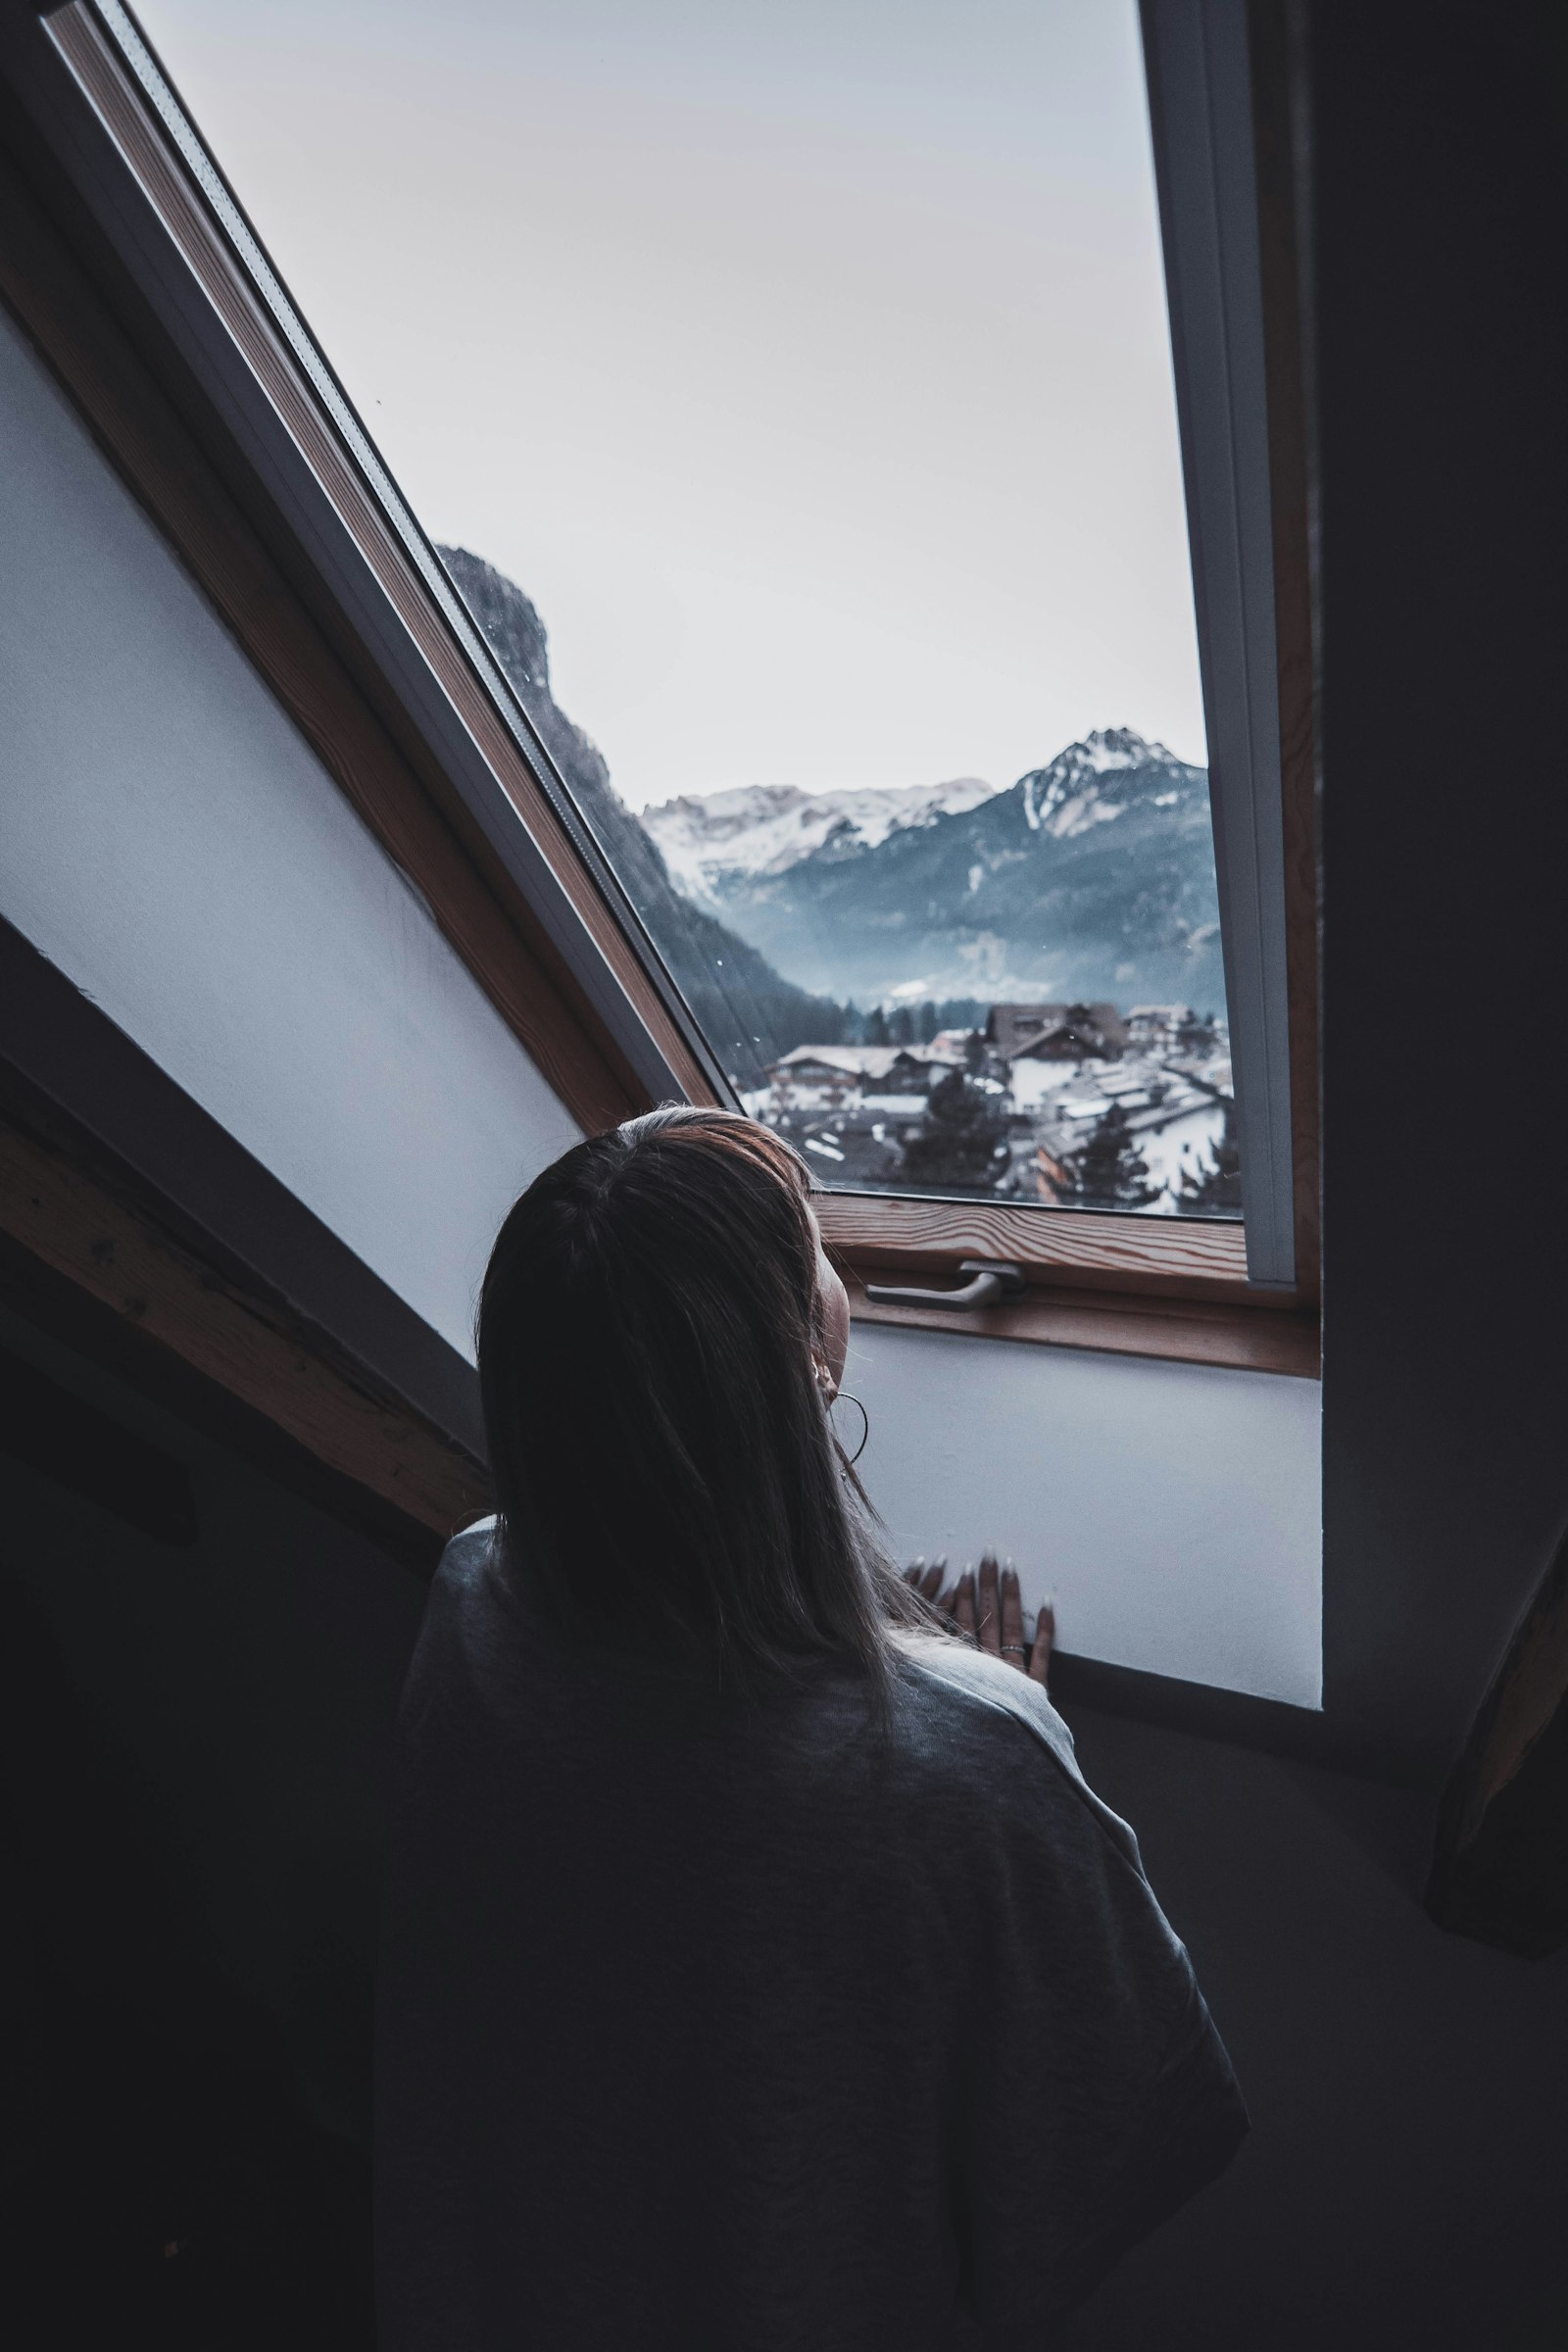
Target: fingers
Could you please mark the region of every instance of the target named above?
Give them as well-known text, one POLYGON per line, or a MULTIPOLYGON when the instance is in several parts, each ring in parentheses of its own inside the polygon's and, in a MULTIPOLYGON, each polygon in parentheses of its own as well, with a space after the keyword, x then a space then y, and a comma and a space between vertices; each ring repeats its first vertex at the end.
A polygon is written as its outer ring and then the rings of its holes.
POLYGON ((1044 1686, 1047 1682, 1055 1635, 1054 1604, 1049 1599, 1040 1605, 1033 1646, 1025 1642, 1019 1575, 1012 1562, 1001 1567, 995 1553, 982 1556, 978 1572, 966 1568, 951 1590, 941 1590, 948 1562, 916 1560, 904 1570, 905 1581, 934 1606, 951 1617, 959 1632, 1044 1686))
POLYGON ((1028 1676, 1044 1686, 1047 1682, 1055 1634, 1055 1619, 1053 1602, 1049 1600, 1042 1603, 1038 1613, 1035 1639, 1028 1665, 1028 1676))
POLYGON ((902 1572, 903 1580, 925 1600, 935 1608, 950 1606, 952 1595, 945 1602, 942 1597, 942 1589, 947 1567, 946 1555, 928 1563, 921 1557, 907 1565, 902 1572))
POLYGON ((1001 1653, 1007 1662, 1021 1672, 1025 1671, 1028 1652, 1024 1640, 1019 1580, 1015 1567, 1009 1562, 1003 1569, 1001 1579, 1001 1653))
POLYGON ((1001 1655, 1001 1617, 999 1601, 999 1564, 995 1555, 987 1551, 980 1561, 978 1584, 978 1639, 981 1646, 993 1654, 1001 1655))

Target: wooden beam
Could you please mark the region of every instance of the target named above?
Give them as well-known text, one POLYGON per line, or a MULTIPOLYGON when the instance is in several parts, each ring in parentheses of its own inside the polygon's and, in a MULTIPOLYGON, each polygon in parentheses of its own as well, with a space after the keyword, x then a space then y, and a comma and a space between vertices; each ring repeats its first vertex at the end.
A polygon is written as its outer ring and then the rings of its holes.
POLYGON ((259 1283, 252 1287, 196 1253, 134 1192, 67 1155, 55 1142, 2 1117, 0 1121, 0 1235, 20 1253, 132 1330, 141 1341, 258 1415, 326 1472, 441 1541, 490 1507, 484 1468, 259 1283))

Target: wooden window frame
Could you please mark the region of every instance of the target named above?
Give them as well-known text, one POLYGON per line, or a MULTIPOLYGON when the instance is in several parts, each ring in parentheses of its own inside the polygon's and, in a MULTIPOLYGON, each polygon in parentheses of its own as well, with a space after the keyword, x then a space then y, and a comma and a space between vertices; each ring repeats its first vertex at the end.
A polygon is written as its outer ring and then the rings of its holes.
MULTIPOLYGON (((45 16, 7 11, 0 59, 20 170, 5 187, 0 290, 113 459, 362 816, 430 905, 435 919, 574 1116, 592 1130, 668 1097, 721 1103, 732 1092, 631 905, 228 190, 119 0, 72 0, 45 16)), ((819 1196, 820 1219, 859 1319, 1304 1375, 1317 1371, 1317 885, 1307 422, 1298 298, 1298 209, 1282 0, 1145 0, 1144 17, 1194 549, 1244 1172, 1242 1224, 835 1192, 819 1196), (869 1302, 864 1279, 888 1271, 939 1282, 972 1255, 1013 1260, 1028 1277, 1023 1299, 974 1316, 869 1302)))

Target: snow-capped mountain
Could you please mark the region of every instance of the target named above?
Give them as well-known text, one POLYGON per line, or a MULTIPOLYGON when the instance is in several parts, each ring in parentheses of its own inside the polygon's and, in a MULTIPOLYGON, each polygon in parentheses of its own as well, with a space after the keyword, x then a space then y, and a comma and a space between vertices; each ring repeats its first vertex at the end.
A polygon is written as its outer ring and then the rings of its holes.
POLYGON ((694 900, 714 906, 742 879, 781 873, 831 842, 839 851, 877 846, 895 831, 931 824, 938 816, 966 811, 995 795, 995 786, 967 776, 933 787, 852 788, 809 793, 791 785, 740 787, 704 795, 681 796, 642 811, 642 823, 662 852, 673 881, 694 900))
POLYGON ((1063 749, 1047 766, 1024 775, 1017 786, 1026 822, 1032 830, 1044 830, 1056 839, 1070 838, 1121 814, 1134 799, 1151 799, 1152 806, 1174 806, 1184 777, 1191 772, 1162 744, 1148 741, 1131 728, 1101 729, 1063 749), (1149 770, 1172 770, 1171 797, 1166 803, 1151 795, 1149 770))
POLYGON ((786 786, 676 799, 638 817, 618 799, 599 751, 553 700, 545 631, 537 611, 516 585, 471 553, 449 546, 438 551, 723 1065, 746 1084, 793 1045, 842 1039, 849 998, 862 1005, 900 1000, 1184 1002, 1218 1010, 1224 1000, 1206 772, 1126 728, 1096 731, 1000 793, 973 777, 936 786, 809 794, 786 786))
POLYGON ((720 874, 710 888, 725 921, 801 985, 863 1004, 901 996, 1187 1003, 1218 1009, 1224 1002, 1207 773, 1126 728, 1094 732, 1004 792, 864 843, 835 832, 781 870, 720 874))

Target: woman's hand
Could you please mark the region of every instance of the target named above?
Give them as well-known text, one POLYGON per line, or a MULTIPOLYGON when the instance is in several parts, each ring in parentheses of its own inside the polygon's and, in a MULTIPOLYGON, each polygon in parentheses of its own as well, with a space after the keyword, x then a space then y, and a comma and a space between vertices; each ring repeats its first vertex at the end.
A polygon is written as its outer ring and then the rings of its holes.
POLYGON ((905 1571, 906 1580, 931 1604, 948 1614, 965 1635, 1045 1686, 1055 1631, 1054 1609, 1048 1601, 1039 1610, 1033 1647, 1024 1643, 1019 1580, 1012 1564, 1001 1568, 994 1554, 982 1556, 977 1582, 975 1571, 966 1568, 953 1589, 943 1592, 947 1566, 945 1558, 930 1564, 916 1562, 905 1571))

